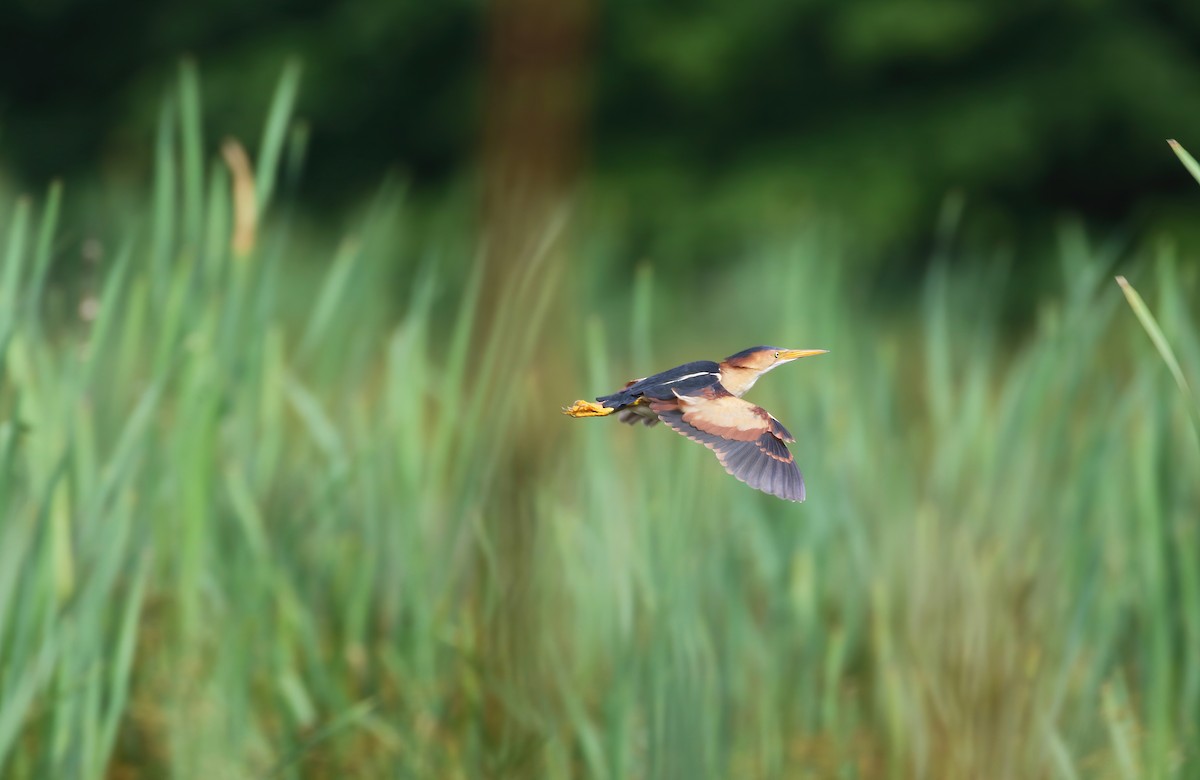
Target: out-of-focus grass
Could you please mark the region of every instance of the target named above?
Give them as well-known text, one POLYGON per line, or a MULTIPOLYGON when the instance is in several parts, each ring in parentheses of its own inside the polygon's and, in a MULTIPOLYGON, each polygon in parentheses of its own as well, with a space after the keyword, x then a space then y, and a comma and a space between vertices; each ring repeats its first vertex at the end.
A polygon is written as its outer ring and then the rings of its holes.
MULTIPOLYGON (((1061 239, 1063 290, 1015 345, 997 333, 998 274, 933 271, 913 317, 875 314, 838 262, 838 242, 814 228, 752 248, 718 280, 659 279, 647 268, 622 295, 601 297, 587 281, 603 263, 604 233, 551 228, 504 298, 536 306, 493 306, 494 323, 475 321, 482 292, 465 241, 412 242, 405 212, 386 196, 328 257, 272 201, 272 181, 289 176, 288 115, 295 75, 286 76, 259 147, 257 245, 235 258, 229 174, 202 142, 197 77, 185 69, 179 100, 163 112, 153 199, 142 224, 109 247, 96 290, 46 282, 60 231, 58 187, 38 207, 21 200, 4 223, 0 295, 0 773, 5 777, 846 777, 1192 777, 1200 764, 1199 458, 1174 384, 1108 282, 1113 258, 1068 228, 1061 239), (794 448, 810 487, 805 505, 784 504, 727 478, 707 452, 668 432, 562 418, 559 405, 682 360, 719 356, 757 342, 831 348, 831 355, 776 372, 753 393, 799 436, 794 448), (323 260, 329 271, 313 280, 301 270, 323 260), (407 297, 397 316, 389 297, 398 285, 407 297), (523 549, 519 572, 505 556, 523 549)), ((1166 250, 1132 273, 1152 295, 1160 326, 1194 387, 1200 347, 1189 313, 1196 287, 1166 250)))

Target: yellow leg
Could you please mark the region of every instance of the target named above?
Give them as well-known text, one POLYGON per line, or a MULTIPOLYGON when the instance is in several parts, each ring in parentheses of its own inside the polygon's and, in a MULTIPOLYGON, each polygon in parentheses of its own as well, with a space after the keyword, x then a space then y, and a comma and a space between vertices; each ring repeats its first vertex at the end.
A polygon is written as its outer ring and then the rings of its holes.
POLYGON ((599 404, 583 400, 577 400, 571 407, 563 409, 563 413, 576 418, 585 417, 597 417, 606 416, 616 411, 615 409, 609 408, 599 404))

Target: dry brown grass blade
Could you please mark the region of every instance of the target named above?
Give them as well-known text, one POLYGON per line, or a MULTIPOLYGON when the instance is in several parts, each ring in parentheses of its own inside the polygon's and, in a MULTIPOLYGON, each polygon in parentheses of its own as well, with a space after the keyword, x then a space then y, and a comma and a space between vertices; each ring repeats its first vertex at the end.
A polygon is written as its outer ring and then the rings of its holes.
POLYGON ((231 238, 231 248, 236 258, 244 258, 252 254, 256 241, 258 222, 258 211, 255 190, 255 181, 251 163, 248 155, 241 143, 235 139, 229 137, 222 145, 222 154, 232 176, 232 189, 234 209, 234 226, 231 238))

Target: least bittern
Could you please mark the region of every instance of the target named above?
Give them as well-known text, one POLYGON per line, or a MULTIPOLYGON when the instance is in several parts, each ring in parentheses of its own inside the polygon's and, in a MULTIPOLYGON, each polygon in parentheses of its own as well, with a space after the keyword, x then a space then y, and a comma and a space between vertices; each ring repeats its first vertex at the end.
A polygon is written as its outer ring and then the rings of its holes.
POLYGON ((664 372, 630 382, 620 391, 596 398, 597 403, 580 400, 563 412, 573 417, 598 417, 618 413, 618 420, 632 425, 641 420, 650 427, 660 420, 679 433, 711 449, 728 473, 751 487, 793 502, 805 500, 804 481, 786 444, 796 440, 768 411, 741 398, 764 373, 796 359, 826 353, 823 349, 782 349, 774 347, 754 347, 737 353, 718 363, 710 361, 690 362, 664 372))

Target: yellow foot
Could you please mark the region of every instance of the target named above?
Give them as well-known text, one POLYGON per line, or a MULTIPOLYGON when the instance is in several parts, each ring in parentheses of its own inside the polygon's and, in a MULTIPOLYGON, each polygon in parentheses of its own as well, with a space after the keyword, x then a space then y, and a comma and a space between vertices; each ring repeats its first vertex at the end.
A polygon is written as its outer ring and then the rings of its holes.
POLYGON ((583 400, 577 400, 571 407, 563 409, 563 413, 576 418, 585 417, 599 417, 611 414, 617 410, 599 404, 583 400))

